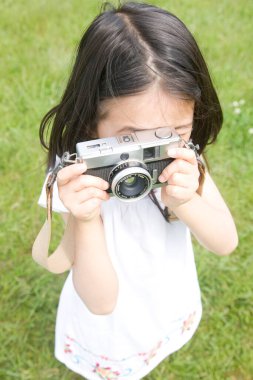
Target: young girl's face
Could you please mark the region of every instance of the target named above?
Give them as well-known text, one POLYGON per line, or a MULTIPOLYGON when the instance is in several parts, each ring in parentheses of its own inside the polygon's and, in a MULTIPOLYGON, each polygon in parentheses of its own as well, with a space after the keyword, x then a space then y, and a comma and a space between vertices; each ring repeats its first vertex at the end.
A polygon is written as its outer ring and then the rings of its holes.
POLYGON ((179 99, 163 91, 155 85, 144 92, 136 95, 120 97, 103 101, 100 108, 100 116, 97 128, 97 138, 105 138, 128 133, 139 130, 145 130, 171 126, 185 141, 189 140, 191 134, 193 121, 194 105, 193 101, 179 99))

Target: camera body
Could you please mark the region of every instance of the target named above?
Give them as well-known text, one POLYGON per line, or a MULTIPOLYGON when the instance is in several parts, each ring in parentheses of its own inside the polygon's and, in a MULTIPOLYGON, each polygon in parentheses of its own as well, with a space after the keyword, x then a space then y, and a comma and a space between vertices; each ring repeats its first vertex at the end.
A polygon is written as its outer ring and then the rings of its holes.
POLYGON ((78 161, 85 161, 88 169, 85 174, 92 175, 100 177, 109 182, 110 186, 108 190, 108 193, 117 197, 121 200, 127 202, 131 202, 145 197, 150 191, 153 188, 162 186, 163 184, 159 182, 158 177, 167 165, 168 165, 174 160, 168 157, 167 149, 180 146, 181 138, 176 134, 174 130, 168 127, 163 127, 157 129, 138 131, 128 134, 77 143, 76 148, 77 157, 78 161))

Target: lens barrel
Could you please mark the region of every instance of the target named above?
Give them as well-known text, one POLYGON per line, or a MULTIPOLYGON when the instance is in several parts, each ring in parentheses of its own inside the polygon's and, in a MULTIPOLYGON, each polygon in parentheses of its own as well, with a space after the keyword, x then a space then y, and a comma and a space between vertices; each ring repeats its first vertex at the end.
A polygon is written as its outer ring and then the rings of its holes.
POLYGON ((113 168, 109 176, 109 182, 111 187, 112 193, 123 201, 128 202, 134 201, 142 198, 146 196, 150 191, 152 187, 152 179, 147 167, 144 163, 135 160, 131 161, 129 160, 120 163, 113 168))

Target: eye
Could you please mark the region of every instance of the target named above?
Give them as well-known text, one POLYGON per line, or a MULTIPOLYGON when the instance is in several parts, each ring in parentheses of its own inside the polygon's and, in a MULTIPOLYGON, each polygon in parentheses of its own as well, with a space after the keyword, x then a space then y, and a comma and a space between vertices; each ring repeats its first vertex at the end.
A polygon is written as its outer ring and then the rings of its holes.
POLYGON ((192 129, 192 125, 187 125, 189 126, 184 126, 175 128, 176 131, 180 136, 183 135, 190 133, 191 133, 192 129))
POLYGON ((119 135, 124 135, 132 133, 134 131, 127 129, 125 129, 117 133, 119 135))

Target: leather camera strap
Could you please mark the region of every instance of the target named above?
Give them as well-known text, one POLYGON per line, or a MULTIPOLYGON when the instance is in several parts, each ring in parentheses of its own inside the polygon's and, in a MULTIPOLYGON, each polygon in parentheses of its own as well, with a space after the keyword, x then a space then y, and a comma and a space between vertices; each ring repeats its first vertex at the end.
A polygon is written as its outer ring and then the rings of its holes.
POLYGON ((71 215, 68 218, 68 220, 62 240, 57 248, 51 255, 49 254, 51 237, 52 217, 52 208, 53 186, 57 176, 53 173, 48 177, 46 188, 47 204, 47 218, 45 222, 35 240, 32 249, 32 256, 35 261, 40 265, 49 271, 53 273, 62 273, 70 269, 73 263, 74 257, 73 234, 73 221, 71 215))

